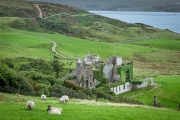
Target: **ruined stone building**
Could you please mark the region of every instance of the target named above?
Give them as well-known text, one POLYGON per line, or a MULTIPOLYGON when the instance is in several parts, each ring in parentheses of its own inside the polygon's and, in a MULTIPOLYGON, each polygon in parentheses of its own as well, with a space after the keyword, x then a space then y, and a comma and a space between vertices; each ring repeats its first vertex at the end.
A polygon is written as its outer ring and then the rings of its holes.
POLYGON ((88 53, 84 58, 83 56, 82 62, 80 59, 76 59, 76 70, 61 79, 64 80, 70 77, 73 78, 73 83, 85 88, 93 88, 99 83, 106 81, 106 83, 122 82, 122 84, 111 88, 110 90, 114 92, 116 95, 119 94, 129 91, 133 89, 137 89, 145 87, 149 86, 148 85, 148 81, 150 81, 150 86, 154 86, 156 84, 153 82, 153 78, 147 78, 139 84, 133 84, 133 63, 131 62, 123 62, 122 57, 118 56, 111 56, 107 62, 101 62, 99 61, 100 59, 99 55, 91 55, 88 53))
MULTIPOLYGON (((75 76, 73 82, 78 85, 82 87, 88 88, 92 88, 99 83, 102 82, 103 79, 106 79, 108 83, 119 82, 129 82, 133 80, 133 63, 131 62, 127 62, 123 63, 122 57, 118 56, 111 56, 107 62, 105 63, 99 61, 100 58, 99 55, 90 55, 89 53, 84 57, 83 57, 82 61, 79 59, 76 60, 76 70, 74 71, 70 75, 72 76, 73 75, 75 76)), ((66 76, 69 77, 71 77, 70 76, 66 76)), ((65 77, 64 79, 66 79, 65 77)))

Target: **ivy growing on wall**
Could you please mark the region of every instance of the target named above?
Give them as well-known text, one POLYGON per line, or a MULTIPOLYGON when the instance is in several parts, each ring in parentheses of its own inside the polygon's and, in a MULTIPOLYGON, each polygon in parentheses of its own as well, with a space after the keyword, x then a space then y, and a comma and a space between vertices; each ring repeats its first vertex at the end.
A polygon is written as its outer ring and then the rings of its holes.
POLYGON ((84 76, 81 76, 81 81, 84 81, 84 76))
POLYGON ((126 82, 126 77, 128 77, 129 82, 132 82, 133 80, 133 62, 130 62, 118 68, 116 68, 118 73, 119 75, 120 73, 121 79, 122 82, 126 82))
POLYGON ((104 78, 105 74, 104 76, 103 69, 105 65, 103 63, 102 65, 101 63, 100 68, 99 70, 93 70, 94 78, 100 82, 103 82, 104 78))

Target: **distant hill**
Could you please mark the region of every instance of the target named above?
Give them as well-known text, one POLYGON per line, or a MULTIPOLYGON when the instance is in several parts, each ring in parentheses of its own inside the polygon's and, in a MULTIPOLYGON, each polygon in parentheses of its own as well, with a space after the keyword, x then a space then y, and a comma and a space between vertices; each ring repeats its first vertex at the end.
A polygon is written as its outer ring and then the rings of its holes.
POLYGON ((84 39, 96 41, 115 42, 130 40, 148 39, 154 37, 165 37, 163 36, 174 37, 179 36, 179 34, 176 34, 168 30, 162 30, 145 25, 140 23, 132 24, 127 23, 122 21, 108 18, 90 13, 87 11, 80 9, 67 5, 50 3, 40 2, 28 2, 24 0, 13 0, 13 4, 11 4, 12 0, 0 0, 0 17, 19 17, 19 19, 15 19, 9 23, 7 25, 13 28, 18 29, 32 31, 54 32, 59 33, 64 35, 76 37, 84 39), (42 19, 39 15, 38 9, 36 8, 35 4, 37 4, 42 13, 42 19))
POLYGON ((38 1, 47 2, 64 4, 69 5, 82 9, 90 11, 94 10, 115 11, 153 11, 170 12, 180 12, 180 1, 178 0, 110 0, 112 1, 108 0, 28 0, 31 1, 38 1))

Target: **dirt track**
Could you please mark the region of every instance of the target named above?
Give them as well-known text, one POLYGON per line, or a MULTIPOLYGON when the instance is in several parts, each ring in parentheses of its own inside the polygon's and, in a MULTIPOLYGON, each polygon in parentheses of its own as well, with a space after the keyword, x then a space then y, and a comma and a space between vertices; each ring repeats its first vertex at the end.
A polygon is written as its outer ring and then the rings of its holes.
POLYGON ((39 17, 42 18, 43 18, 42 12, 38 4, 34 4, 34 5, 37 9, 39 12, 39 17))

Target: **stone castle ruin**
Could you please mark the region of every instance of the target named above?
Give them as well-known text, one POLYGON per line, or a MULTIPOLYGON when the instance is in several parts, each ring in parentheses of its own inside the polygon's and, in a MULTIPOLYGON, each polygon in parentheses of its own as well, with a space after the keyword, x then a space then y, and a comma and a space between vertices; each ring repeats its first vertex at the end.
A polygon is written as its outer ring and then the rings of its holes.
POLYGON ((133 73, 133 63, 131 62, 123 62, 122 57, 118 56, 111 56, 107 62, 105 63, 99 61, 100 59, 99 55, 90 55, 88 52, 87 54, 84 58, 83 56, 82 62, 80 59, 76 59, 76 70, 75 70, 71 73, 63 78, 62 79, 62 80, 70 78, 70 77, 73 78, 73 83, 85 88, 93 88, 99 83, 104 81, 101 80, 105 80, 109 83, 120 82, 125 83, 124 85, 118 86, 110 89, 117 94, 119 94, 130 90, 132 89, 133 73))

